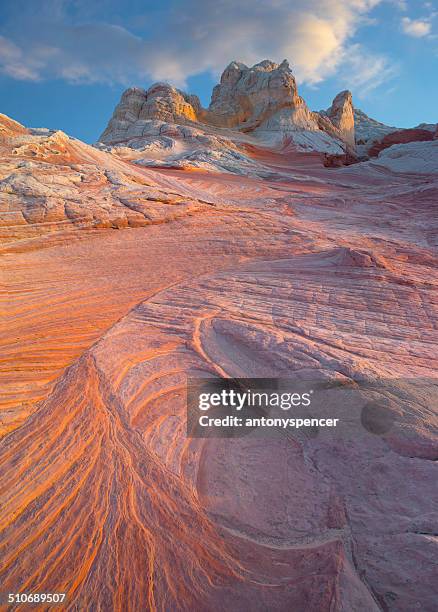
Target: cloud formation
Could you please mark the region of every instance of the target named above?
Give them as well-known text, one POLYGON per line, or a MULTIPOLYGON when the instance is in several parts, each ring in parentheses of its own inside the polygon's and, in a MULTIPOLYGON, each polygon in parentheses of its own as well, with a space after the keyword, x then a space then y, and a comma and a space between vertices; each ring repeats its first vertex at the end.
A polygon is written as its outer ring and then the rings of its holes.
MULTIPOLYGON (((174 1, 154 13, 155 23, 150 22, 147 9, 126 24, 119 18, 112 23, 102 22, 82 0, 42 0, 28 21, 8 26, 8 37, 0 38, 0 71, 14 78, 32 80, 59 77, 70 82, 114 82, 128 84, 149 80, 166 80, 181 86, 188 77, 207 71, 217 74, 234 58, 251 65, 265 58, 276 60, 289 59, 295 74, 300 82, 315 84, 353 64, 358 82, 372 81, 387 62, 384 57, 371 55, 371 65, 358 60, 358 47, 353 41, 355 33, 370 12, 382 0, 239 0, 198 0, 174 1), (144 30, 139 34, 137 23, 144 23, 144 30)), ((111 1, 104 0, 105 14, 111 14, 111 1)))
POLYGON ((357 90, 356 95, 360 98, 369 94, 371 90, 375 89, 388 81, 398 74, 399 70, 399 66, 391 62, 383 56, 373 54, 365 50, 358 44, 350 46, 348 54, 343 63, 341 77, 347 87, 357 90))
POLYGON ((418 38, 424 37, 430 34, 432 26, 428 19, 411 19, 405 16, 402 20, 402 29, 404 33, 410 36, 418 38))

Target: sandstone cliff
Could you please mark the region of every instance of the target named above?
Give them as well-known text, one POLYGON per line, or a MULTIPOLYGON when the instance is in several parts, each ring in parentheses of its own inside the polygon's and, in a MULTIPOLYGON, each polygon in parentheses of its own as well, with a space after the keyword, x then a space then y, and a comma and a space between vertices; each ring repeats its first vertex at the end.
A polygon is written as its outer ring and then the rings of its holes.
MULTIPOLYGON (((260 141, 277 147, 292 141, 298 149, 319 151, 341 154, 345 149, 354 149, 354 122, 351 95, 345 97, 345 91, 337 96, 331 111, 324 116, 310 111, 302 97, 298 93, 297 84, 287 61, 277 64, 269 60, 265 60, 251 67, 233 60, 224 71, 219 84, 213 89, 210 106, 206 109, 202 107, 197 96, 189 95, 167 84, 159 83, 152 85, 148 90, 133 88, 126 90, 99 142, 109 145, 128 143, 133 139, 145 137, 156 138, 163 130, 168 131, 168 124, 193 127, 208 135, 215 134, 241 143, 245 135, 255 143, 260 141)), ((185 134, 178 134, 183 140, 185 134)))

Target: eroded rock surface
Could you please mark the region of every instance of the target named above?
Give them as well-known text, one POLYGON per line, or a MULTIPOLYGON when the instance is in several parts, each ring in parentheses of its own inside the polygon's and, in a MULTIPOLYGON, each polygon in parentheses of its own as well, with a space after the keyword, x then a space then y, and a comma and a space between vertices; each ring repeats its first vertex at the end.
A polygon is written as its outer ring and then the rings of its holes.
MULTIPOLYGON (((245 158, 247 147, 262 147, 284 152, 315 151, 323 154, 322 162, 328 167, 338 167, 375 157, 383 150, 395 144, 433 140, 437 124, 423 124, 411 129, 401 129, 379 122, 353 106, 352 93, 347 90, 340 92, 327 110, 312 112, 298 92, 297 83, 286 59, 280 65, 267 59, 251 67, 237 61, 231 62, 224 71, 218 84, 214 87, 209 108, 203 108, 197 96, 187 94, 165 83, 156 83, 148 89, 132 88, 125 91, 97 146, 141 165, 188 169, 192 167, 212 171, 246 174, 250 171, 248 162, 245 158), (244 172, 239 172, 239 160, 245 167, 244 172), (241 158, 235 163, 236 156, 241 158)), ((252 167, 252 174, 264 177, 264 169, 252 167)))
POLYGON ((351 92, 347 91, 341 91, 335 98, 331 106, 327 111, 327 114, 333 125, 339 129, 346 143, 354 150, 355 144, 355 119, 351 92))
MULTIPOLYGON (((219 172, 208 155, 209 169, 161 167, 147 142, 105 150, 90 147, 59 132, 34 131, 2 119, 7 134, 0 136, 1 267, 0 376, 0 507, 1 585, 5 591, 67 592, 67 610, 295 610, 434 611, 436 606, 437 430, 436 394, 438 327, 438 237, 436 140, 388 148, 372 161, 336 168, 324 168, 320 154, 297 152, 293 145, 279 149, 247 141, 238 145, 221 131, 207 135, 234 157, 234 171, 219 172), (331 381, 383 378, 393 380, 390 405, 397 415, 403 405, 403 420, 381 436, 360 427, 352 438, 289 435, 274 439, 191 439, 186 436, 185 408, 187 376, 286 377, 292 375, 331 381)), ((143 126, 155 130, 163 147, 184 141, 201 143, 206 134, 195 126, 148 118, 143 126)), ((194 100, 177 99, 182 116, 188 104, 199 113, 194 100)), ((140 114, 143 97, 132 94, 140 114)), ((355 405, 346 417, 361 418, 355 405)), ((177 96, 165 109, 174 114, 177 96)))
POLYGON ((381 151, 394 145, 401 144, 406 144, 412 142, 422 142, 434 140, 434 133, 425 129, 413 128, 411 129, 407 129, 391 132, 385 135, 381 140, 374 142, 368 151, 369 157, 377 157, 381 151))
MULTIPOLYGON (((213 89, 211 103, 207 109, 202 108, 198 98, 184 93, 166 84, 157 83, 146 91, 138 88, 128 89, 124 94, 100 140, 105 145, 119 145, 123 143, 129 147, 136 147, 132 139, 148 137, 150 146, 158 146, 160 141, 154 138, 159 124, 160 133, 173 130, 168 124, 187 127, 183 130, 173 128, 174 138, 187 144, 186 135, 194 128, 207 139, 215 136, 233 142, 236 149, 246 142, 253 144, 262 142, 279 147, 292 141, 297 149, 342 153, 346 146, 354 149, 354 119, 349 117, 350 124, 347 128, 347 110, 337 112, 334 122, 330 118, 310 111, 305 102, 299 95, 295 79, 287 61, 277 64, 269 60, 265 60, 251 67, 236 61, 230 63, 221 76, 220 83, 213 89)), ((209 141, 208 150, 221 153, 225 148, 218 142, 209 141)))
POLYGON ((369 148, 373 145, 374 142, 378 142, 388 134, 398 130, 396 127, 387 125, 372 118, 358 108, 354 108, 355 134, 356 145, 358 153, 367 156, 369 148))

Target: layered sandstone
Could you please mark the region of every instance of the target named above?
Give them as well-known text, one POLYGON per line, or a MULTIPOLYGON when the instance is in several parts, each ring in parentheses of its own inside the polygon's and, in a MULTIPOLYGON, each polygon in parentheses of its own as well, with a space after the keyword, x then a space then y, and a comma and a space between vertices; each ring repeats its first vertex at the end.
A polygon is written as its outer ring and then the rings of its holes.
POLYGON ((12 137, 21 134, 28 134, 28 130, 22 125, 9 117, 5 115, 0 113, 0 139, 4 140, 12 136, 12 137))
POLYGON ((236 127, 244 131, 252 131, 258 128, 272 129, 276 126, 280 129, 280 122, 289 123, 291 128, 317 130, 318 126, 303 99, 299 96, 295 79, 286 60, 278 65, 268 59, 250 68, 241 63, 233 62, 223 72, 220 83, 214 88, 206 120, 222 127, 236 127))
POLYGON ((131 88, 125 91, 106 129, 100 138, 101 142, 111 142, 125 139, 128 128, 136 124, 131 136, 142 135, 145 120, 152 119, 169 123, 184 123, 188 121, 196 122, 200 104, 196 96, 189 96, 177 89, 163 83, 156 83, 147 90, 136 88, 131 88))
POLYGON ((434 140, 434 132, 425 129, 415 128, 410 129, 406 129, 394 131, 387 134, 380 140, 374 142, 367 152, 370 157, 377 157, 381 151, 394 145, 401 144, 405 144, 413 142, 422 142, 434 140))
POLYGON ((346 146, 354 148, 354 123, 347 128, 347 103, 341 119, 337 115, 333 123, 330 117, 311 112, 298 93, 297 84, 287 61, 277 64, 269 60, 265 60, 251 67, 236 61, 230 63, 221 76, 220 82, 213 90, 209 109, 202 108, 197 97, 186 94, 168 85, 159 83, 154 85, 146 91, 138 88, 128 89, 124 94, 100 140, 103 144, 112 145, 127 142, 140 137, 153 137, 158 123, 166 130, 169 124, 195 127, 208 135, 212 131, 240 144, 243 133, 257 141, 280 145, 288 138, 300 148, 341 153, 346 146))
POLYGON ((397 127, 387 125, 372 118, 358 108, 354 108, 355 131, 356 137, 356 144, 361 145, 369 145, 373 142, 382 138, 387 134, 398 129, 397 127))
MULTIPOLYGON (((319 153, 267 146, 269 139, 234 141, 234 128, 202 128, 196 101, 157 90, 143 111, 144 95, 133 92, 118 120, 138 129, 140 113, 166 112, 166 119, 143 118, 143 127, 155 131, 154 144, 135 135, 130 146, 93 148, 60 132, 29 130, 5 118, 0 143, 1 288, 0 359, 0 580, 4 591, 67 592, 66 610, 293 610, 434 611, 436 604, 435 472, 437 427, 436 402, 438 305, 437 246, 438 140, 390 146, 371 161, 338 168, 324 168, 319 153), (186 436, 185 404, 188 375, 286 378, 292 374, 307 379, 350 383, 357 379, 390 380, 389 404, 395 425, 382 435, 358 426, 350 438, 288 434, 275 439, 191 439, 186 436), (186 140, 192 166, 164 168, 158 146, 177 152, 186 140), (218 173, 217 160, 229 169, 218 173)), ((360 408, 352 404, 344 418, 360 424, 360 408)), ((268 80, 277 69, 266 66, 258 71, 268 80)), ((341 103, 335 120, 342 126, 345 106, 341 103)))
POLYGON ((341 91, 335 98, 331 106, 327 111, 327 115, 335 127, 339 129, 345 141, 353 150, 355 146, 355 125, 354 112, 351 92, 347 91, 341 91))
POLYGON ((251 164, 245 157, 245 146, 257 146, 306 151, 317 151, 324 154, 324 164, 329 167, 341 166, 372 157, 391 145, 432 139, 437 126, 424 124, 410 130, 398 129, 375 120, 353 106, 352 95, 348 90, 340 92, 326 111, 311 112, 298 92, 297 83, 286 59, 280 65, 267 59, 251 67, 236 61, 231 62, 223 72, 219 84, 214 87, 209 107, 203 109, 197 96, 187 94, 165 83, 156 83, 148 89, 132 88, 125 91, 106 129, 100 138, 100 147, 117 148, 117 153, 142 165, 160 165, 183 168, 193 167, 237 173, 239 165, 245 165, 248 171, 251 164), (237 165, 234 159, 236 155, 240 155, 237 165))

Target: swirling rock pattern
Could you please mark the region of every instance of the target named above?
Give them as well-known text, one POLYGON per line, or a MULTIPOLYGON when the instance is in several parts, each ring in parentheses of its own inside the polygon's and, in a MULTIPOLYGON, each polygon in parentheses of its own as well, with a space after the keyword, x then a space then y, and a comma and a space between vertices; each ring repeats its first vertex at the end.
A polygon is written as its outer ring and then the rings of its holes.
POLYGON ((379 437, 363 429, 354 440, 289 436, 276 439, 189 439, 185 432, 185 388, 188 375, 267 377, 295 374, 348 380, 360 376, 431 378, 437 375, 438 311, 436 176, 416 173, 405 175, 368 163, 341 169, 326 169, 316 154, 279 153, 248 145, 248 156, 269 170, 264 178, 168 169, 146 169, 58 134, 33 135, 8 123, 1 157, 2 247, 0 402, 0 542, 2 591, 65 591, 67 610, 398 610, 434 610, 436 599, 436 452, 437 412, 429 397, 402 387, 399 392, 411 398, 404 424, 379 437))

